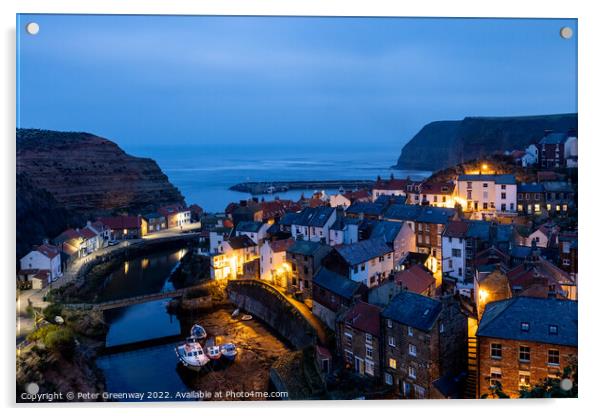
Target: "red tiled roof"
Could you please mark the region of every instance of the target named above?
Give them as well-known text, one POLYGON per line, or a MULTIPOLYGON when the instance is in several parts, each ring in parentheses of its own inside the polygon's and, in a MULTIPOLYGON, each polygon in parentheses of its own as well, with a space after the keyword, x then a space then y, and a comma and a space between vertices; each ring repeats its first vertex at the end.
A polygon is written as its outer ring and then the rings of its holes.
POLYGON ((464 238, 469 228, 469 223, 464 221, 459 221, 451 220, 447 225, 444 231, 443 235, 449 237, 460 238, 464 238))
POLYGON ((381 309, 377 306, 361 301, 357 301, 345 315, 344 319, 346 323, 355 328, 366 333, 369 333, 375 336, 380 336, 380 315, 381 309))
POLYGON ((115 216, 113 217, 102 217, 98 219, 101 222, 107 227, 114 230, 117 229, 133 229, 140 228, 141 225, 141 221, 140 217, 134 216, 115 216))
POLYGON ((366 190, 362 190, 347 192, 344 195, 349 201, 353 203, 353 202, 364 199, 369 200, 371 199, 371 194, 366 190))
POLYGON ((43 244, 35 248, 35 250, 39 252, 49 258, 52 259, 58 255, 59 255, 59 249, 55 246, 48 244, 43 244))
POLYGON ((283 252, 287 250, 294 244, 295 240, 291 238, 288 239, 280 240, 273 241, 269 243, 271 248, 273 252, 283 252))
POLYGON ((88 228, 84 228, 80 230, 79 229, 79 233, 82 238, 87 239, 93 238, 97 236, 97 235, 95 232, 88 228))
POLYGON ((436 282, 435 278, 432 275, 423 265, 415 265, 401 272, 396 273, 395 278, 396 282, 404 288, 413 293, 422 294, 432 285, 436 282))

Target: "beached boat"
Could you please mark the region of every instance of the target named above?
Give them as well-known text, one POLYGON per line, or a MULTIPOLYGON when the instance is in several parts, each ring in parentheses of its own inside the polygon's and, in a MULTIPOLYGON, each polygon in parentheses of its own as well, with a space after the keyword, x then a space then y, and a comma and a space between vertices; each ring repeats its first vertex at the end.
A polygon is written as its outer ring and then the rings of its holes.
POLYGON ((186 367, 195 371, 198 371, 205 365, 210 361, 209 357, 205 354, 202 347, 200 343, 187 340, 187 342, 176 347, 175 350, 178 357, 181 363, 186 367))
POLYGON ((240 308, 239 310, 238 308, 234 310, 231 315, 232 318, 236 318, 240 313, 240 308))
POLYGON ((241 320, 244 321, 248 321, 253 319, 252 315, 244 314, 243 316, 242 314, 241 320))
POLYGON ((190 334, 191 338, 196 339, 194 340, 200 341, 204 340, 207 336, 207 334, 204 328, 199 324, 194 324, 190 330, 190 334))
POLYGON ((231 343, 222 344, 220 348, 222 356, 229 360, 234 360, 237 354, 237 350, 235 344, 231 343))
POLYGON ((216 345, 206 347, 206 353, 209 358, 213 360, 217 360, 221 358, 222 354, 220 346, 216 345))

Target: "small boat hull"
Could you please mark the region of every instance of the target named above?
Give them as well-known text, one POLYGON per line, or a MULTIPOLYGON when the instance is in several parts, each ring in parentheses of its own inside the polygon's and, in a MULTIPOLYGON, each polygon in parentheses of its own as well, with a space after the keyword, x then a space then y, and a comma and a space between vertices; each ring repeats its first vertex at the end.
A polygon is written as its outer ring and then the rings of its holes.
POLYGON ((202 347, 199 343, 195 342, 185 342, 187 343, 178 346, 174 349, 179 360, 185 367, 194 371, 198 371, 207 364, 210 360, 208 356, 204 352, 202 347))
POLYGON ((242 322, 243 321, 249 321, 253 319, 254 318, 250 315, 249 315, 246 314, 241 317, 242 322))
POLYGON ((208 357, 212 360, 218 360, 221 358, 222 354, 220 347, 216 345, 217 346, 214 346, 208 347, 206 353, 208 357))
POLYGON ((237 355, 237 351, 236 346, 232 343, 228 343, 221 346, 220 349, 223 358, 227 360, 231 361, 235 359, 237 355))

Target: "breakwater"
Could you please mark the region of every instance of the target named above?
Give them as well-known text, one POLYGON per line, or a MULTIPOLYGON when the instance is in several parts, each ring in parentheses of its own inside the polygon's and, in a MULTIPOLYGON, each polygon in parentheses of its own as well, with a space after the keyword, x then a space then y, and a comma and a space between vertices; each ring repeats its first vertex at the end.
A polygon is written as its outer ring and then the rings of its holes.
POLYGON ((373 180, 322 180, 320 181, 282 181, 260 182, 243 182, 232 186, 228 189, 235 191, 249 193, 255 195, 276 193, 281 192, 285 192, 291 190, 306 190, 338 189, 342 188, 346 190, 365 189, 372 189, 374 182, 373 180))

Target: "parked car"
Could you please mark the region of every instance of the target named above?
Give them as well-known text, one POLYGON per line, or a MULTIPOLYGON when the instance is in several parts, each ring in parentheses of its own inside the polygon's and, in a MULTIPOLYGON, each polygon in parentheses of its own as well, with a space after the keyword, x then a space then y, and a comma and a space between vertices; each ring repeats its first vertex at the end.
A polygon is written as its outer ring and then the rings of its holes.
POLYGON ((108 242, 108 246, 114 246, 119 244, 119 241, 117 240, 109 240, 108 242))

